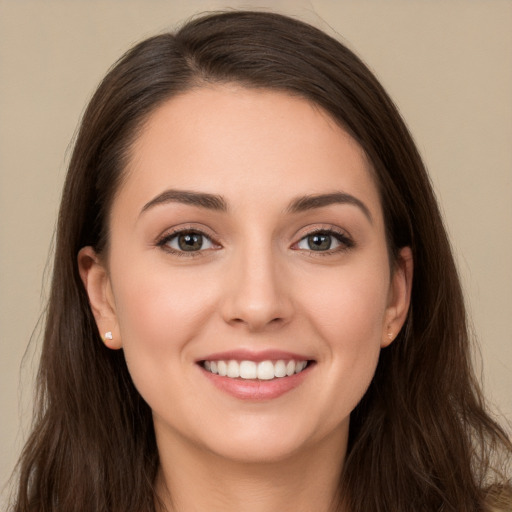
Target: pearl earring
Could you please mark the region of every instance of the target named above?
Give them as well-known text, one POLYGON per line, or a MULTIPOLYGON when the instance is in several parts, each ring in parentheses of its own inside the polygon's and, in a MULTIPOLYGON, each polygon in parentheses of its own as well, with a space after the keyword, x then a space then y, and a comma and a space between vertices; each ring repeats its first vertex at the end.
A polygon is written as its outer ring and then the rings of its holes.
POLYGON ((112 340, 113 338, 112 332, 111 331, 107 331, 109 332, 106 332, 104 336, 104 340, 112 340))

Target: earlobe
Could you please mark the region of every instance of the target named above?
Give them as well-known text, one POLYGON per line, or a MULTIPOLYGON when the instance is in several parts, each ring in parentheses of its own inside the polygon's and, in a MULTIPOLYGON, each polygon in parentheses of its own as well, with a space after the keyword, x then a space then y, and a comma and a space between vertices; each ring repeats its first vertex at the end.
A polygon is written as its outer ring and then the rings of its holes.
POLYGON ((80 275, 89 299, 90 306, 103 342, 108 348, 115 349, 120 349, 122 345, 119 333, 114 299, 109 276, 107 269, 97 254, 92 247, 88 246, 81 249, 78 254, 78 266, 80 275))
POLYGON ((381 347, 385 347, 391 344, 398 334, 402 327, 406 319, 410 304, 413 276, 413 259, 411 247, 403 247, 399 252, 393 275, 391 280, 388 306, 386 310, 385 321, 383 327, 381 347))

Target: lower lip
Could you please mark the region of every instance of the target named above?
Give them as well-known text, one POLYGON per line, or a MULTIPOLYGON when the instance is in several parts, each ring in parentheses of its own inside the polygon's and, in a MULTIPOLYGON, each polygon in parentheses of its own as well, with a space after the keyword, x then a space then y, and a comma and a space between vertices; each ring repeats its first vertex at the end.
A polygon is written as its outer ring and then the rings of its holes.
POLYGON ((288 377, 276 378, 270 380, 266 380, 231 378, 212 373, 201 367, 200 367, 205 376, 220 390, 238 399, 254 401, 262 401, 275 399, 294 389, 300 385, 310 372, 314 365, 310 363, 305 369, 298 373, 288 377))

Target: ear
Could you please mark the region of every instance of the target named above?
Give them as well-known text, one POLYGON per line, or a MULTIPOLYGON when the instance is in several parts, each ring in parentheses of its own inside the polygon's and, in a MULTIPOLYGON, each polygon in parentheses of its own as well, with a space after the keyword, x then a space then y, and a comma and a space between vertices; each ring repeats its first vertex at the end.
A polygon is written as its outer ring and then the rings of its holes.
POLYGON ((116 313, 114 297, 108 272, 105 266, 92 247, 88 246, 81 249, 78 254, 78 266, 80 275, 88 296, 91 309, 95 318, 98 329, 104 343, 108 348, 115 349, 119 349, 122 347, 116 313))
POLYGON ((411 247, 405 247, 400 249, 391 280, 388 301, 382 330, 381 347, 385 347, 391 344, 398 334, 402 327, 406 319, 410 304, 413 275, 413 259, 411 247))

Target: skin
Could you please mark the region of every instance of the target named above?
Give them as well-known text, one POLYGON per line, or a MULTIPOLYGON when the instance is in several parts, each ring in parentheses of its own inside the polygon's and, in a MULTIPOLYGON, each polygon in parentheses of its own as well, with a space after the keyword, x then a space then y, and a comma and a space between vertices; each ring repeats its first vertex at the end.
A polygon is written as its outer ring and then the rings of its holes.
POLYGON ((225 85, 196 89, 171 99, 150 116, 133 148, 124 181, 112 205, 108 254, 97 255, 91 247, 83 248, 78 257, 80 270, 100 332, 112 331, 112 340, 104 340, 110 349, 123 349, 135 385, 152 409, 161 465, 157 487, 169 510, 251 511, 304 510, 328 510, 336 491, 346 448, 350 413, 361 399, 373 376, 381 348, 389 345, 402 326, 409 306, 413 262, 409 248, 402 249, 397 264, 390 265, 379 196, 368 161, 358 144, 321 109, 302 99, 282 93, 225 85), (240 399, 216 388, 197 362, 212 353, 240 349, 255 351, 278 349, 300 354, 314 362, 298 386, 277 398, 266 400, 240 399), (222 195, 226 211, 170 200, 144 207, 168 189, 222 195), (292 212, 289 205, 300 196, 338 193, 348 194, 364 204, 338 203, 292 212), (193 229, 207 234, 201 250, 177 253, 177 238, 169 239, 176 229, 193 229), (338 232, 330 250, 312 251, 307 236, 315 230, 338 232))

